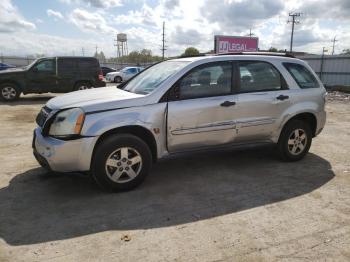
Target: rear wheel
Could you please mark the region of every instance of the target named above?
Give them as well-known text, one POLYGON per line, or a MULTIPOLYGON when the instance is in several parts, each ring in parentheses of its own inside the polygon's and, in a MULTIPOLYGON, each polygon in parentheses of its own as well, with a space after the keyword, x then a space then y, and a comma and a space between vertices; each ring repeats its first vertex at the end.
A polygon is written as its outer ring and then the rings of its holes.
POLYGON ((93 160, 91 171, 92 175, 98 184, 104 189, 116 191, 123 191, 132 189, 141 184, 149 172, 152 162, 152 157, 151 152, 147 144, 142 140, 136 136, 125 134, 119 134, 107 138, 100 143, 96 149, 93 160))
POLYGON ((114 82, 117 83, 121 83, 122 82, 122 78, 120 76, 116 76, 114 79, 114 82))
POLYGON ((16 85, 12 84, 4 84, 0 86, 0 93, 2 100, 7 101, 13 101, 17 100, 21 93, 19 89, 16 85))
POLYGON ((283 129, 278 142, 278 147, 279 153, 282 159, 288 161, 297 161, 303 158, 308 152, 311 145, 312 139, 312 133, 309 125, 303 121, 297 120, 293 120, 286 124, 286 125, 283 129))
POLYGON ((86 82, 78 82, 75 86, 74 90, 76 91, 80 90, 84 90, 89 89, 94 87, 90 84, 92 83, 86 82))

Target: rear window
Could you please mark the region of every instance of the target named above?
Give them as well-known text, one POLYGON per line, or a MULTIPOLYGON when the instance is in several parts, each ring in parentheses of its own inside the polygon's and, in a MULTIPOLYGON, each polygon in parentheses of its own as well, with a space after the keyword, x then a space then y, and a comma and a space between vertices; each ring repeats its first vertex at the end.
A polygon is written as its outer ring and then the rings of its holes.
POLYGON ((80 59, 78 62, 80 70, 98 70, 99 68, 99 64, 97 60, 93 59, 80 59))
POLYGON ((303 89, 312 88, 318 88, 319 84, 317 80, 313 74, 304 66, 300 64, 290 63, 283 63, 283 64, 288 71, 292 76, 299 86, 299 87, 303 89))

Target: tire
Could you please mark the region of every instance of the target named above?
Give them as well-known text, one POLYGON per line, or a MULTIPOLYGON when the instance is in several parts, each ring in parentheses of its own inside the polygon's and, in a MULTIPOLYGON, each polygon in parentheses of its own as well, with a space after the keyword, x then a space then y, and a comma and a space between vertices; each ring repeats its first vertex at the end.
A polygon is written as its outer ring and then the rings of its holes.
POLYGON ((308 152, 310 148, 312 141, 312 134, 310 126, 306 122, 298 120, 292 120, 286 124, 281 133, 278 143, 278 148, 279 154, 282 160, 289 161, 297 161, 302 159, 308 152))
POLYGON ((114 82, 117 83, 121 83, 122 82, 122 78, 120 76, 116 76, 114 79, 114 82))
POLYGON ((144 141, 134 135, 124 134, 118 134, 106 138, 98 145, 95 151, 91 166, 91 174, 99 186, 101 186, 104 190, 113 191, 125 191, 133 189, 143 182, 143 181, 148 174, 152 165, 152 155, 149 147, 144 141))
POLYGON ((15 85, 10 83, 6 84, 7 83, 0 85, 0 95, 2 100, 5 101, 10 102, 14 101, 18 99, 21 93, 20 89, 15 85))
POLYGON ((90 89, 94 87, 90 84, 92 83, 86 82, 79 82, 77 83, 76 83, 74 87, 74 91, 83 90, 90 89))

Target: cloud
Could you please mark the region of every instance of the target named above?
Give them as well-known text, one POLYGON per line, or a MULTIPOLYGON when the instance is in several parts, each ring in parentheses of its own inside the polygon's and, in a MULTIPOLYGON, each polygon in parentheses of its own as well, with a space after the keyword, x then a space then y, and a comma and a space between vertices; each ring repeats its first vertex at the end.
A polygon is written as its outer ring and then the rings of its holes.
POLYGON ((157 21, 159 17, 152 8, 145 4, 144 4, 141 10, 131 10, 126 14, 128 15, 120 15, 114 18, 114 20, 117 24, 138 25, 151 26, 155 26, 157 25, 157 21))
POLYGON ((70 22, 77 26, 80 30, 84 32, 105 33, 116 33, 116 31, 113 27, 109 26, 107 22, 103 16, 100 13, 96 12, 89 12, 89 11, 77 8, 69 15, 69 18, 70 22))
POLYGON ((195 29, 191 29, 185 30, 183 29, 179 26, 177 26, 175 31, 172 33, 171 38, 171 42, 172 42, 178 45, 184 45, 188 46, 192 45, 196 46, 200 44, 204 39, 205 41, 205 37, 195 29))
POLYGON ((98 45, 99 51, 103 51, 108 56, 115 55, 113 46, 109 42, 103 41, 97 41, 93 38, 83 39, 77 39, 65 37, 61 37, 30 32, 20 32, 16 34, 0 34, 0 50, 6 55, 12 55, 23 56, 39 54, 45 54, 46 56, 65 55, 82 55, 82 49, 83 47, 85 56, 93 56, 95 51, 95 46, 98 45), (5 44, 10 42, 11 45, 5 44))
POLYGON ((266 19, 268 19, 279 14, 283 10, 284 6, 282 0, 277 0, 273 1, 269 0, 252 1, 248 0, 234 1, 223 1, 219 2, 215 0, 207 0, 201 10, 203 16, 207 18, 210 22, 219 24, 221 28, 227 31, 234 31, 243 30, 249 28, 266 19))
POLYGON ((48 9, 47 11, 47 15, 50 17, 54 17, 54 19, 62 19, 64 18, 62 14, 58 11, 55 11, 51 9, 48 9))
POLYGON ((350 0, 335 0, 331 1, 325 0, 319 0, 317 1, 306 1, 300 6, 300 10, 302 10, 306 17, 328 19, 343 20, 350 20, 350 0))
POLYGON ((17 9, 12 3, 10 0, 1 0, 0 3, 0 33, 6 33, 17 32, 23 30, 32 30, 36 29, 36 28, 35 24, 24 19, 17 9))
POLYGON ((86 3, 89 7, 102 8, 110 8, 115 7, 122 6, 122 0, 59 0, 62 2, 68 4, 74 4, 72 3, 78 4, 82 4, 86 5, 86 3))

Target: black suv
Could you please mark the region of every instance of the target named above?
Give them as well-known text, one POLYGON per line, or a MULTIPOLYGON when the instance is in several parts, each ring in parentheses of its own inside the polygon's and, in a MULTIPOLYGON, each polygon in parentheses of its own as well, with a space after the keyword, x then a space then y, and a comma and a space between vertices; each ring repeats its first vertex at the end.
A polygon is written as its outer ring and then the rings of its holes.
POLYGON ((45 93, 49 92, 62 93, 96 87, 103 87, 106 85, 104 81, 101 69, 98 60, 92 57, 51 57, 47 58, 41 58, 35 61, 31 64, 23 68, 19 69, 7 70, 0 72, 0 95, 3 100, 8 101, 12 101, 17 99, 21 93, 25 94, 32 93, 45 93))

